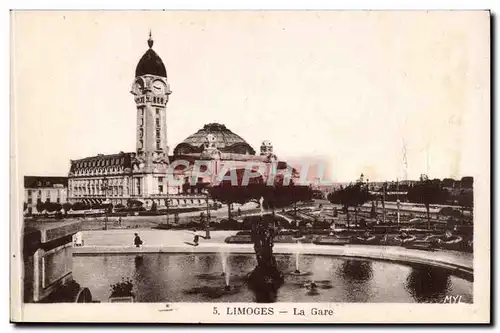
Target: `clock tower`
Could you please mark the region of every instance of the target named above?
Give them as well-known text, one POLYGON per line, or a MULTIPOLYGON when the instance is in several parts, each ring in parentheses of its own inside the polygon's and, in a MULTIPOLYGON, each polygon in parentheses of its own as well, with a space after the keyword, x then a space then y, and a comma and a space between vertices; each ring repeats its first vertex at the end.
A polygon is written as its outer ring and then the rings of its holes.
POLYGON ((136 68, 134 81, 131 92, 134 97, 137 109, 136 144, 136 149, 137 157, 142 163, 141 169, 143 168, 152 169, 154 161, 168 159, 166 108, 171 92, 167 79, 167 75, 165 67, 161 59, 153 49, 153 41, 150 33, 148 41, 149 48, 141 58, 136 68))
POLYGON ((158 198, 167 193, 169 187, 167 175, 169 161, 168 156, 166 107, 171 93, 167 78, 166 69, 161 59, 153 49, 153 42, 150 31, 148 42, 149 49, 144 54, 137 65, 131 91, 135 101, 137 110, 136 141, 136 152, 132 159, 131 165, 132 169, 132 176, 130 180, 126 180, 130 186, 130 194, 136 198, 145 201, 146 207, 152 202, 152 198, 158 198))

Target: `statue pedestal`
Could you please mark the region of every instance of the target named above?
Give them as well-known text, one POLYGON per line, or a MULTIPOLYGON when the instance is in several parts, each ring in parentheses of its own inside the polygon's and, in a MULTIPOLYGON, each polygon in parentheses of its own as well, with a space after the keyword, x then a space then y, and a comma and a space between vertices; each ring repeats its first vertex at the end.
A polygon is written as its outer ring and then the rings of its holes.
POLYGON ((80 286, 72 277, 72 253, 73 237, 80 229, 80 222, 38 222, 26 221, 23 235, 24 289, 24 302, 91 302, 92 298, 89 290, 80 286))
POLYGON ((277 266, 276 261, 273 255, 273 239, 276 233, 274 226, 274 216, 261 216, 252 226, 252 232, 251 236, 254 243, 254 249, 257 259, 257 267, 250 273, 248 282, 250 288, 255 293, 257 302, 275 302, 278 289, 284 284, 284 276, 279 270, 277 266))
POLYGON ((134 303, 135 301, 135 297, 133 296, 130 296, 126 297, 110 297, 109 300, 110 303, 134 303))

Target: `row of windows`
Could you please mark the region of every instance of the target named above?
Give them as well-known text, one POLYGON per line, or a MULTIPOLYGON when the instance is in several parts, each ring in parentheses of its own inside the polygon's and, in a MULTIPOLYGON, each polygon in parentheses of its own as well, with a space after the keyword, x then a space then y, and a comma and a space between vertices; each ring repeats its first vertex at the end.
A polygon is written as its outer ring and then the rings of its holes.
MULTIPOLYGON (((144 117, 144 108, 140 108, 140 113, 141 117, 144 117)), ((159 108, 156 108, 156 116, 158 117, 160 116, 160 112, 161 112, 159 108)))
MULTIPOLYGON (((156 150, 162 150, 161 144, 161 140, 157 140, 156 143, 156 150)), ((143 149, 144 147, 143 140, 139 140, 139 145, 138 149, 143 149)))
MULTIPOLYGON (((110 186, 107 191, 104 186, 92 185, 89 184, 85 186, 75 186, 73 187, 75 195, 76 196, 83 194, 84 195, 102 195, 106 194, 115 195, 123 195, 123 186, 110 186)), ((158 177, 158 193, 162 194, 164 189, 163 180, 164 182, 164 177, 158 177)), ((141 193, 141 184, 139 180, 135 180, 136 190, 135 194, 140 195, 141 193)))
MULTIPOLYGON (((142 139, 144 135, 144 130, 141 126, 139 129, 139 138, 142 139)), ((160 128, 156 128, 156 137, 159 138, 161 137, 161 130, 160 128)))
POLYGON ((123 186, 113 186, 115 187, 110 187, 106 190, 98 188, 90 187, 91 188, 81 187, 75 187, 73 196, 95 195, 111 195, 109 196, 118 195, 123 195, 123 186))
MULTIPOLYGON (((156 144, 156 150, 162 150, 161 143, 161 139, 157 139, 156 144)), ((144 142, 141 138, 139 141, 139 145, 138 149, 144 149, 144 142)), ((157 134, 157 138, 159 138, 158 133, 157 134)))
POLYGON ((114 179, 109 179, 105 180, 101 179, 85 180, 75 180, 70 183, 70 188, 77 189, 85 188, 88 187, 105 188, 106 184, 108 187, 119 186, 126 183, 126 182, 119 178, 112 178, 114 179))
MULTIPOLYGON (((31 190, 28 190, 27 193, 28 197, 31 198, 33 193, 33 192, 37 192, 39 197, 42 196, 42 190, 35 191, 31 190)), ((57 195, 59 198, 61 194, 60 191, 57 191, 57 195)), ((50 195, 50 193, 51 192, 47 191, 47 195, 50 195)))
MULTIPOLYGON (((165 105, 167 101, 167 100, 162 97, 159 97, 153 96, 152 101, 152 103, 157 104, 161 104, 165 105)), ((145 96, 140 96, 135 99, 135 102, 139 104, 142 104, 146 102, 151 102, 151 98, 150 100, 147 96, 145 99, 145 96)), ((140 107, 141 112, 143 108, 144 107, 140 107)))
POLYGON ((165 104, 165 101, 163 97, 153 97, 153 103, 160 104, 165 104))
POLYGON ((99 175, 114 174, 118 174, 124 171, 122 167, 113 167, 115 168, 105 169, 93 169, 79 170, 75 172, 74 173, 75 176, 88 175, 99 175))
POLYGON ((120 158, 112 159, 106 159, 90 161, 80 162, 76 164, 77 169, 78 168, 92 167, 103 166, 108 166, 115 165, 124 164, 124 157, 120 158))
MULTIPOLYGON (((28 198, 27 200, 27 204, 33 204, 32 198, 28 198)), ((57 196, 56 201, 57 203, 61 203, 61 199, 58 197, 57 196)), ((50 198, 46 198, 48 199, 46 201, 50 202, 50 198)))

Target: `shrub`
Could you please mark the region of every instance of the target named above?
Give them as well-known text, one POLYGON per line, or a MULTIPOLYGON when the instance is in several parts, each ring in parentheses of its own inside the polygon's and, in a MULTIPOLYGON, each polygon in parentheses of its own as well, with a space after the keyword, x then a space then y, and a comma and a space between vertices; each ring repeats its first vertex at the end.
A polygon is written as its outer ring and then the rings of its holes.
POLYGON ((132 280, 128 279, 128 277, 126 281, 123 277, 122 281, 118 282, 115 284, 110 285, 111 296, 109 297, 129 297, 134 296, 133 291, 132 293, 133 287, 132 280))
POLYGON ((48 211, 46 212, 51 212, 60 211, 62 208, 61 204, 57 203, 48 202, 44 204, 44 209, 48 211))
POLYGON ((62 205, 63 208, 66 212, 72 209, 72 204, 67 202, 62 205))
POLYGON ((233 219, 224 219, 220 221, 220 222, 216 227, 221 230, 239 230, 243 228, 243 223, 239 223, 239 222, 233 219))
POLYGON ((88 204, 81 202, 77 202, 72 205, 72 209, 76 211, 79 210, 86 210, 90 208, 88 204))

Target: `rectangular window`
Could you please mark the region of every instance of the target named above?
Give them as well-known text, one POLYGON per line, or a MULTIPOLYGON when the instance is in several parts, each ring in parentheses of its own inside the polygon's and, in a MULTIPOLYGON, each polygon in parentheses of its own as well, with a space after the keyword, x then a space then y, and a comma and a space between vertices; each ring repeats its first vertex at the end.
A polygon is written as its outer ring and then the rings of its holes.
POLYGON ((156 137, 159 138, 160 138, 161 133, 160 129, 156 129, 156 137))
POLYGON ((28 193, 28 197, 31 197, 32 193, 31 190, 28 190, 27 193, 28 193))
POLYGON ((158 192, 159 194, 163 194, 163 185, 158 185, 158 192))
POLYGON ((60 203, 60 198, 57 198, 56 202, 59 203, 60 203))
POLYGON ((136 189, 137 187, 137 193, 135 194, 140 195, 141 195, 141 188, 140 179, 137 179, 137 184, 136 189))
POLYGON ((156 149, 159 150, 161 149, 160 141, 157 141, 156 144, 156 149))
POLYGON ((156 126, 159 127, 160 127, 160 118, 156 118, 156 126))
POLYGON ((160 114, 160 111, 157 107, 156 112, 156 113, 157 118, 160 114))
POLYGON ((159 184, 163 183, 163 177, 158 177, 158 182, 159 184))

